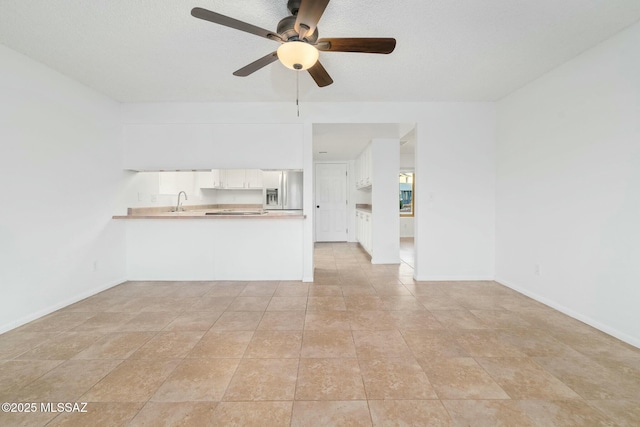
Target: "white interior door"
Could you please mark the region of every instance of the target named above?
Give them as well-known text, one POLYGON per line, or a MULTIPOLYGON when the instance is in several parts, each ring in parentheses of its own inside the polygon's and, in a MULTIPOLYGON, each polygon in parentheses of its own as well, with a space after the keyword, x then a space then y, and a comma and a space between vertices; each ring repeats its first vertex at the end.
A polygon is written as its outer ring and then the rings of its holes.
POLYGON ((316 241, 321 242, 326 242, 347 241, 347 164, 342 163, 330 164, 316 163, 315 190, 315 203, 316 207, 315 220, 316 241))

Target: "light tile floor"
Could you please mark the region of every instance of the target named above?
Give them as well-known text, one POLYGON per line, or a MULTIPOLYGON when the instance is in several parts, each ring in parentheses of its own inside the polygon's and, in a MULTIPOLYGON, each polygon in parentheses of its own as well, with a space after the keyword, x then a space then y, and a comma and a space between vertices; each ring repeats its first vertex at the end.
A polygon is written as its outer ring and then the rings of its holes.
POLYGON ((400 240, 400 257, 401 261, 405 263, 410 267, 415 268, 415 260, 414 237, 401 237, 400 240))
POLYGON ((113 288, 0 336, 0 402, 38 403, 37 413, 0 413, 0 426, 176 426, 361 426, 640 426, 640 351, 494 282, 415 283, 409 266, 372 266, 366 254, 353 244, 317 244, 315 281, 312 285, 296 282, 129 282, 113 288), (40 402, 88 402, 86 413, 40 412, 40 402))

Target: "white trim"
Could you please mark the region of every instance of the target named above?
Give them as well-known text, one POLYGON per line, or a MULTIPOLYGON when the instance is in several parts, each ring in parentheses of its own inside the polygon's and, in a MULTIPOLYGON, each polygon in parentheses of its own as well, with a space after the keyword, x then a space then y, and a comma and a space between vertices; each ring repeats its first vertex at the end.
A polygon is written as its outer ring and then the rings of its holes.
POLYGON ((401 261, 399 257, 398 258, 390 259, 392 258, 387 259, 383 259, 381 260, 377 258, 372 258, 371 260, 371 264, 378 265, 400 264, 401 264, 401 261))
POLYGON ((414 275, 414 279, 417 281, 437 281, 441 282, 456 281, 494 281, 495 279, 489 276, 433 276, 427 275, 423 277, 419 277, 414 275))
POLYGON ((128 280, 123 278, 108 283, 108 284, 83 292, 75 296, 26 316, 19 319, 0 326, 0 334, 4 333, 54 312, 103 291, 123 283, 128 280))
POLYGON ((601 323, 587 316, 583 315, 568 308, 551 300, 534 293, 525 290, 504 280, 496 278, 495 281, 524 295, 533 299, 558 311, 610 335, 635 347, 640 348, 640 340, 601 323))

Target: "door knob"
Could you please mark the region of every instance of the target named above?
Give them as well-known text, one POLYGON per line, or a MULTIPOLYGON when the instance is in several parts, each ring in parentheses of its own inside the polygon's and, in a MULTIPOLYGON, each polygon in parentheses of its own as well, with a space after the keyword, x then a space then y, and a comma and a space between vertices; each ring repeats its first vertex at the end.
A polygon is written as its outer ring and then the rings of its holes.
POLYGON ((321 206, 318 205, 315 207, 319 208, 321 206))

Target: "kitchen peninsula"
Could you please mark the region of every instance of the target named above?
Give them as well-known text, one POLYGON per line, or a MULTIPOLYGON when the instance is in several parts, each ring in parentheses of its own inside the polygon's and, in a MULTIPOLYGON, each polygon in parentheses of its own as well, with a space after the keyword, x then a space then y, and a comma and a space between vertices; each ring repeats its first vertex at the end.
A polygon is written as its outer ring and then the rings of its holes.
POLYGON ((127 215, 114 215, 112 219, 192 219, 233 218, 290 219, 294 218, 303 219, 305 218, 301 210, 264 210, 261 206, 249 205, 207 205, 203 206, 190 206, 183 210, 177 211, 172 207, 130 208, 128 210, 127 215))
POLYGON ((312 176, 313 164, 311 125, 299 123, 216 123, 221 117, 191 117, 171 115, 171 123, 166 123, 167 117, 153 117, 144 113, 140 116, 129 115, 124 126, 124 149, 122 167, 126 175, 124 195, 112 214, 125 217, 112 220, 125 236, 122 258, 126 261, 126 277, 130 280, 313 280, 312 176), (305 175, 302 182, 304 201, 296 215, 284 216, 273 214, 244 216, 172 214, 155 215, 151 218, 129 217, 126 207, 141 207, 176 206, 178 193, 184 190, 189 196, 183 208, 191 209, 187 204, 243 205, 258 204, 264 208, 264 192, 271 187, 267 178, 260 184, 260 173, 255 173, 257 169, 267 171, 302 171, 305 175), (155 177, 158 171, 194 172, 195 177, 177 176, 155 177))
POLYGON ((301 211, 265 211, 255 206, 214 206, 190 206, 181 211, 175 211, 170 207, 130 208, 127 215, 115 215, 114 219, 123 220, 126 232, 128 277, 133 280, 303 280, 303 224, 305 217, 301 211))

